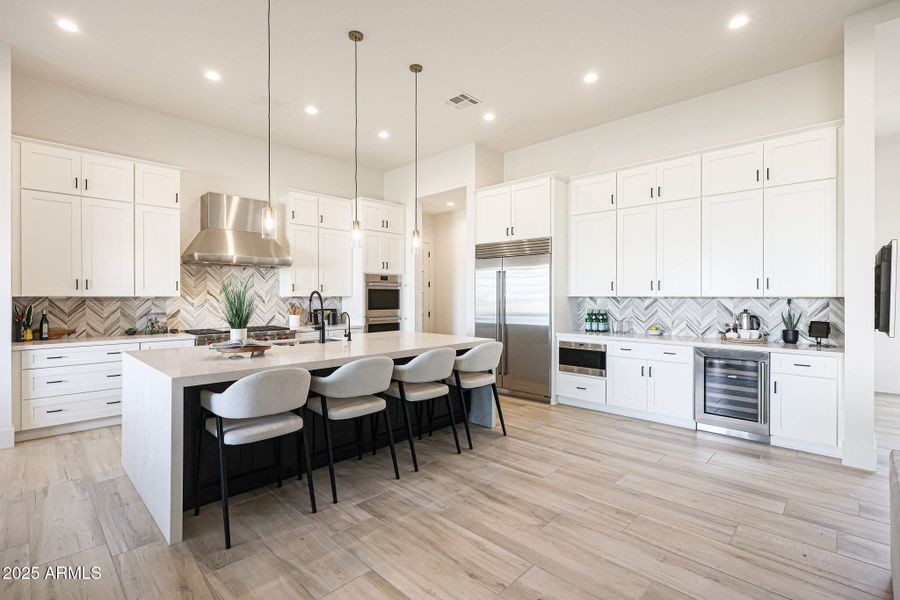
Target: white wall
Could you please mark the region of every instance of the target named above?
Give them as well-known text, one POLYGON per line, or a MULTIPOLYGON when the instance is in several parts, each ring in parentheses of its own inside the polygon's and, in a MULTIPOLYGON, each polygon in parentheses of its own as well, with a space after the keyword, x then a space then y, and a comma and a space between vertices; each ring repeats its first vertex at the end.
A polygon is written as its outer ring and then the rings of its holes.
MULTIPOLYGON (((886 143, 877 143, 875 151, 875 247, 880 246, 892 239, 900 239, 900 140, 886 143)), ((874 349, 875 357, 875 392, 900 394, 900 337, 891 338, 876 332, 874 349)))
POLYGON ((552 171, 568 176, 608 169, 694 151, 842 118, 843 114, 842 58, 839 56, 739 85, 508 152, 504 156, 504 176, 507 181, 552 171))
POLYGON ((0 274, 0 316, 0 356, 0 448, 10 448, 14 444, 11 371, 12 367, 11 346, 12 335, 11 328, 12 305, 11 288, 12 259, 11 255, 12 243, 12 233, 11 218, 12 212, 11 189, 12 184, 11 173, 12 156, 10 152, 11 146, 8 142, 11 134, 11 47, 7 44, 0 41, 0 140, 8 140, 0 145, 0 274))
MULTIPOLYGON (((186 169, 182 178, 182 248, 186 247, 199 229, 199 197, 209 190, 266 199, 266 140, 249 137, 37 80, 16 76, 13 80, 12 106, 13 114, 13 133, 176 165, 186 169)), ((353 196, 353 164, 273 144, 272 161, 273 197, 284 187, 294 187, 349 198, 353 196)), ((380 198, 383 193, 383 174, 377 170, 360 167, 360 194, 380 198)), ((260 135, 265 136, 265 113, 260 109, 260 135)), ((277 112, 273 119, 273 130, 278 128, 277 112)), ((248 111, 258 110, 248 104, 248 111)))
POLYGON ((467 241, 466 210, 462 209, 429 216, 427 237, 431 243, 432 258, 433 332, 457 335, 465 335, 467 330, 466 315, 466 307, 467 287, 466 270, 468 251, 467 241))

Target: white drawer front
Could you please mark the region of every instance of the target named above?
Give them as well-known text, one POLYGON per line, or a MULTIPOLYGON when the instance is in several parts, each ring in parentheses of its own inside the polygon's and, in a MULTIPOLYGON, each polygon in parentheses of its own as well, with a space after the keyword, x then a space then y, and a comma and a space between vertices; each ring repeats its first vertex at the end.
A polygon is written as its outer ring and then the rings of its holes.
POLYGON ((193 339, 188 339, 184 340, 163 340, 148 342, 140 342, 140 350, 146 350, 181 347, 192 347, 195 345, 193 339))
POLYGON ((121 415, 121 390, 108 390, 106 391, 77 394, 56 398, 49 398, 30 400, 22 401, 22 430, 65 424, 112 416, 121 415))
POLYGON ((839 358, 771 353, 771 372, 776 373, 836 379, 838 378, 839 358))
POLYGON ((608 345, 608 351, 611 356, 617 356, 627 358, 633 358, 687 363, 693 361, 694 351, 693 347, 689 346, 668 345, 648 343, 615 342, 608 345))
POLYGON ((121 388, 121 362, 83 365, 42 369, 23 370, 21 375, 22 381, 22 399, 44 398, 77 393, 108 390, 121 388))
POLYGON ((51 348, 23 351, 22 369, 29 369, 101 363, 117 362, 121 360, 121 354, 128 351, 138 350, 140 346, 137 342, 127 344, 115 344, 80 347, 51 348))
POLYGON ((558 373, 557 378, 557 395, 602 404, 606 404, 606 380, 602 378, 583 376, 565 373, 558 373))

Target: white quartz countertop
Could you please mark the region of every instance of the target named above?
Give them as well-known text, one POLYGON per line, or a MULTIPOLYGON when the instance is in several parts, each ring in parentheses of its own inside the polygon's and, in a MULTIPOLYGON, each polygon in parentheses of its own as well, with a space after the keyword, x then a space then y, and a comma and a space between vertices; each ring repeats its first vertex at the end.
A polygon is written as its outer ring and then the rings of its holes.
POLYGON ((282 367, 300 367, 311 370, 337 367, 357 359, 372 356, 383 356, 398 358, 413 356, 437 347, 451 347, 458 350, 472 347, 491 340, 483 338, 405 331, 355 334, 351 342, 345 340, 287 346, 273 346, 264 355, 251 358, 247 355, 240 359, 229 358, 230 354, 223 354, 205 347, 187 347, 162 349, 151 352, 126 352, 126 378, 128 360, 136 360, 182 385, 187 386, 235 380, 266 369, 282 367))
POLYGON ((194 339, 193 335, 183 333, 170 334, 136 335, 130 336, 126 335, 99 337, 68 337, 55 340, 35 340, 28 342, 12 342, 12 351, 18 351, 51 347, 58 348, 67 347, 101 345, 112 344, 123 344, 156 341, 172 341, 194 339))
POLYGON ((582 331, 557 332, 557 339, 567 341, 603 342, 615 341, 653 343, 708 348, 727 348, 731 350, 745 350, 749 352, 768 352, 791 353, 805 355, 818 355, 827 354, 839 357, 844 355, 844 347, 824 348, 818 348, 814 345, 789 345, 779 341, 771 341, 766 344, 749 344, 729 343, 713 338, 706 338, 662 335, 601 333, 590 333, 582 331))

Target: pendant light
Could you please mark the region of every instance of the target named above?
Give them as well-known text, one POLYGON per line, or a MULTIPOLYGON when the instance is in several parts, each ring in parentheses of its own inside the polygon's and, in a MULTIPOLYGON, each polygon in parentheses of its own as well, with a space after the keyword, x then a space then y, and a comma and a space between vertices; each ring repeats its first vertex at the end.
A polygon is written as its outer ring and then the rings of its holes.
POLYGON ((263 232, 262 234, 264 238, 275 238, 277 233, 276 229, 276 217, 274 208, 272 204, 271 191, 271 73, 271 0, 267 0, 267 5, 267 204, 264 210, 263 219, 263 232))
POLYGON ((359 219, 358 168, 358 42, 362 41, 364 36, 360 31, 352 30, 348 34, 354 45, 354 219, 352 223, 351 238, 354 245, 359 245, 361 238, 361 224, 359 219))
POLYGON ((412 235, 412 245, 414 253, 418 253, 421 245, 421 237, 418 225, 418 120, 418 75, 423 69, 420 64, 411 64, 409 67, 410 71, 414 73, 415 79, 414 112, 414 208, 414 229, 412 235))

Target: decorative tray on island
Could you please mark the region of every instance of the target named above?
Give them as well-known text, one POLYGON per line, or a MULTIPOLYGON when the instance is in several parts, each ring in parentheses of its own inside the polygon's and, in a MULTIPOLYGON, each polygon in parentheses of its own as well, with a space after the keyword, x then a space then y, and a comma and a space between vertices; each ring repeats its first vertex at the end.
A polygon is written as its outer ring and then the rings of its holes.
POLYGON ((723 334, 721 334, 720 338, 725 343, 743 345, 764 345, 768 344, 768 335, 765 334, 756 339, 739 338, 728 338, 723 334))
POLYGON ((263 355, 272 345, 265 342, 254 340, 244 340, 240 341, 224 341, 210 344, 209 348, 223 354, 230 354, 229 358, 244 358, 241 354, 249 353, 251 358, 257 356, 263 355))

